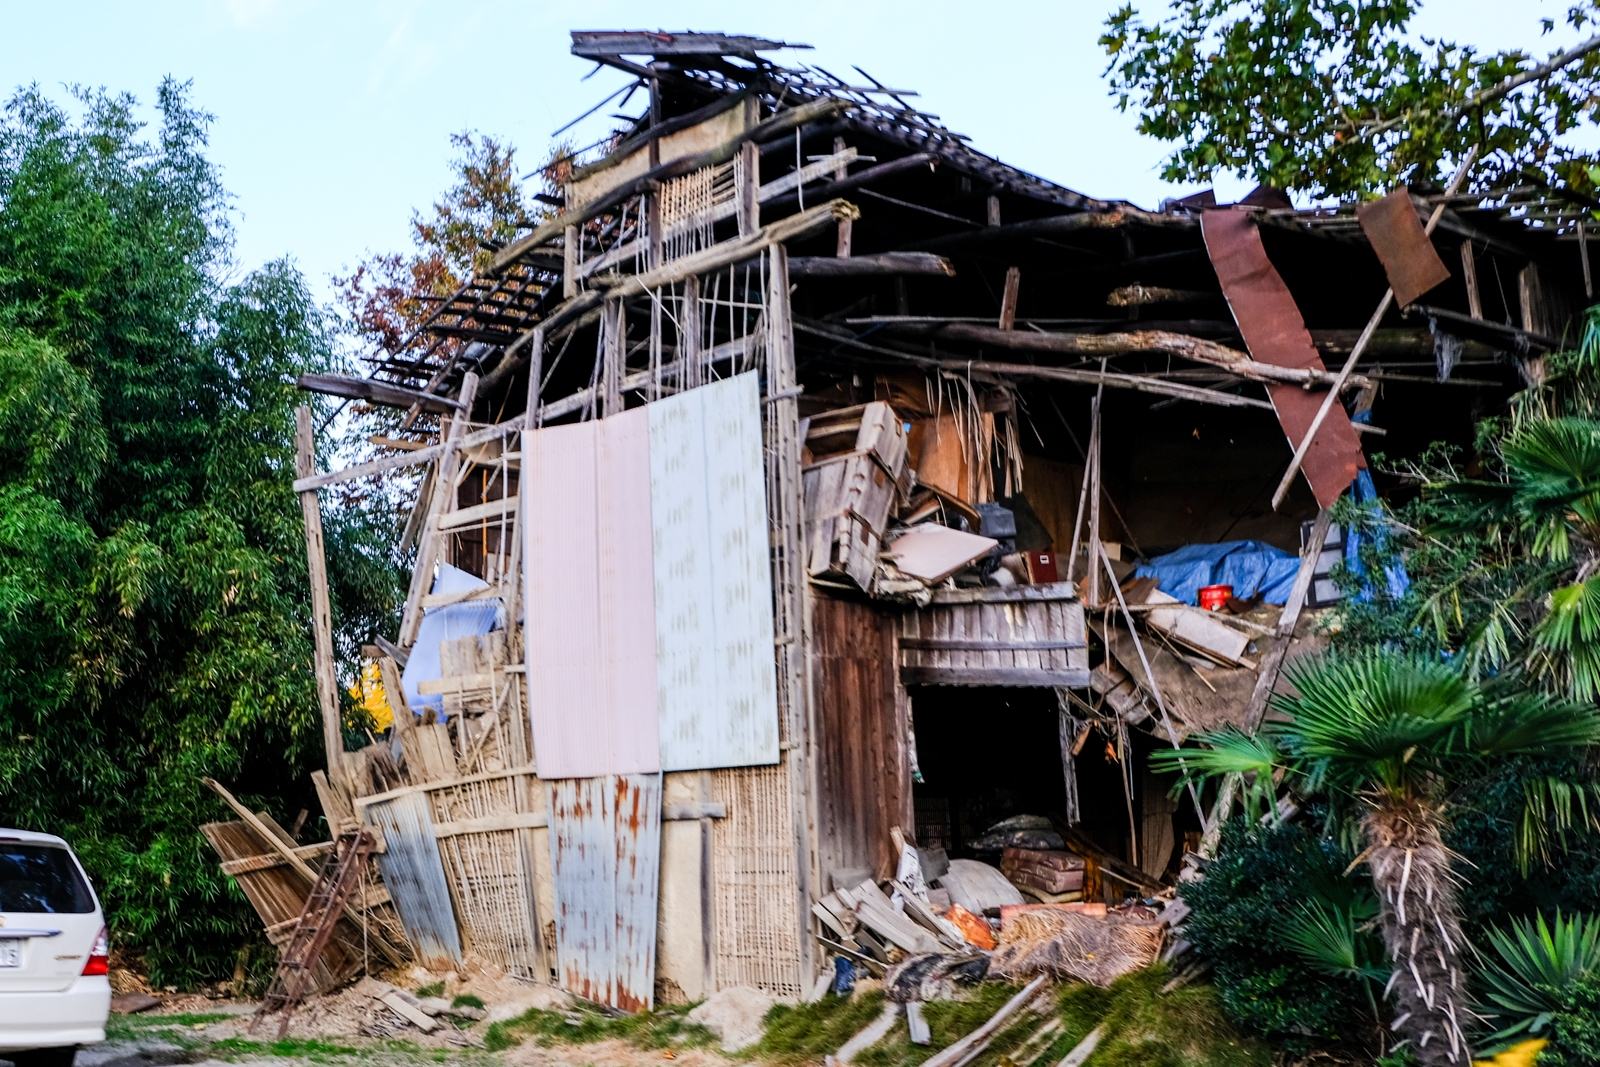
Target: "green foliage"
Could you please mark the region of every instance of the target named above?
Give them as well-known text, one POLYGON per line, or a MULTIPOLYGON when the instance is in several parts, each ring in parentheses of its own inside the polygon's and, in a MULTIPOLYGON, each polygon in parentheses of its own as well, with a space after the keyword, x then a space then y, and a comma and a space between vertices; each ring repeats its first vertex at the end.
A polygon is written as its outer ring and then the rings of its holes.
MULTIPOLYGON (((1363 882, 1347 879, 1342 872, 1351 858, 1334 843, 1298 823, 1250 829, 1255 824, 1236 818, 1224 827, 1221 848, 1203 880, 1184 885, 1184 899, 1195 911, 1186 922, 1185 936, 1212 965, 1216 992, 1229 1019, 1256 1031, 1303 1046, 1307 1035, 1326 1041, 1352 1038, 1370 1031, 1374 1023, 1360 978, 1308 966, 1303 950, 1286 928, 1308 900, 1345 914, 1364 914, 1372 895, 1363 882)), ((1353 932, 1357 961, 1377 959, 1382 950, 1370 932, 1353 932)))
MULTIPOLYGON (((188 106, 183 87, 168 81, 157 92, 158 129, 146 135, 127 96, 80 93, 77 120, 34 88, 14 95, 0 117, 0 824, 61 833, 77 847, 107 908, 113 939, 126 953, 143 959, 155 984, 189 986, 231 974, 236 951, 259 927, 254 915, 197 830, 200 824, 229 816, 197 779, 212 774, 285 822, 311 800, 304 773, 318 751, 301 512, 291 487, 296 376, 336 365, 336 328, 286 261, 240 276, 231 265, 226 195, 205 153, 207 117, 188 106)), ((375 509, 333 508, 327 532, 341 648, 353 649, 395 598, 385 516, 375 509)))
POLYGON ((438 997, 442 996, 445 990, 445 984, 442 980, 416 988, 416 993, 417 997, 438 997))
POLYGON ((551 1047, 560 1044, 586 1044, 609 1039, 625 1040, 640 1048, 653 1050, 677 1047, 701 1047, 715 1045, 717 1040, 714 1034, 703 1026, 685 1022, 688 1007, 639 1012, 615 1017, 581 1005, 574 1013, 531 1009, 516 1018, 491 1025, 485 1033, 485 1046, 491 1051, 500 1051, 531 1040, 540 1047, 551 1047))
POLYGON ((1580 982, 1600 974, 1600 917, 1579 913, 1565 918, 1559 910, 1548 925, 1542 912, 1533 921, 1512 917, 1509 929, 1491 928, 1486 938, 1499 959, 1490 958, 1479 975, 1486 992, 1485 1014, 1502 1025, 1492 1038, 1502 1042, 1522 1033, 1539 1036, 1580 982))
MULTIPOLYGON (((1085 986, 1070 986, 1061 1001, 1063 1018, 1072 1022, 1073 1007, 1085 1001, 1097 1001, 1105 1006, 1096 1023, 1105 1027, 1103 1038, 1090 1061, 1096 1067, 1264 1067, 1274 1061, 1269 1049, 1259 1042, 1241 1034, 1225 1015, 1217 990, 1205 985, 1185 986, 1164 994, 1160 992, 1172 975, 1165 967, 1158 966, 1124 975, 1104 991, 1085 986)), ((1077 1042, 1069 1037, 1050 1051, 1058 1059, 1077 1042)))
MULTIPOLYGON (((1593 53, 1512 95, 1468 109, 1463 106, 1476 93, 1540 62, 1527 49, 1508 49, 1487 55, 1451 42, 1416 38, 1409 26, 1421 4, 1407 0, 1182 0, 1162 19, 1147 23, 1130 3, 1109 16, 1101 43, 1112 59, 1106 75, 1121 108, 1138 110, 1140 132, 1177 144, 1162 170, 1168 181, 1209 181, 1219 171, 1251 176, 1264 184, 1323 197, 1384 192, 1399 182, 1443 179, 1447 162, 1462 159, 1470 146, 1481 146, 1483 159, 1472 178, 1482 188, 1530 182, 1588 193, 1594 188, 1585 157, 1565 135, 1595 120, 1589 108, 1600 65, 1593 53)), ((1569 7, 1566 21, 1580 31, 1595 17, 1592 3, 1569 7)))
POLYGON ((452 999, 452 1006, 457 1008, 466 1007, 481 1009, 485 1007, 484 1001, 478 996, 471 994, 459 994, 452 999))
POLYGON ((1586 1067, 1600 1062, 1600 976, 1591 973, 1576 982, 1562 994, 1545 1033, 1551 1044, 1538 1055, 1539 1067, 1586 1067))

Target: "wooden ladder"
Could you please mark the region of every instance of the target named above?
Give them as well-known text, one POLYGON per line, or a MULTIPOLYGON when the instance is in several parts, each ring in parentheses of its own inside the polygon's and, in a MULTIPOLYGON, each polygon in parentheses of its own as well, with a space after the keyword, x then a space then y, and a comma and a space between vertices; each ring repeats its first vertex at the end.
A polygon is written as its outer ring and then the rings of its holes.
POLYGON ((285 1036, 292 1015, 312 979, 312 973, 345 908, 376 845, 375 837, 366 829, 351 829, 339 835, 308 895, 291 937, 283 950, 274 978, 248 1029, 251 1034, 266 1016, 281 1010, 282 1014, 278 1037, 285 1036))

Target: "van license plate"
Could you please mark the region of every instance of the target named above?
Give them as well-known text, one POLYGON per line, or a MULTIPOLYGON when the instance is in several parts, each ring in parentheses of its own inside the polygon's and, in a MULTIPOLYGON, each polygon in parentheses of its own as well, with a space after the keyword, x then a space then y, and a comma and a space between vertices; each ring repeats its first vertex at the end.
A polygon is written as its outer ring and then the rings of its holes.
POLYGON ((15 968, 20 966, 21 950, 22 942, 18 939, 5 939, 0 941, 0 968, 15 968))

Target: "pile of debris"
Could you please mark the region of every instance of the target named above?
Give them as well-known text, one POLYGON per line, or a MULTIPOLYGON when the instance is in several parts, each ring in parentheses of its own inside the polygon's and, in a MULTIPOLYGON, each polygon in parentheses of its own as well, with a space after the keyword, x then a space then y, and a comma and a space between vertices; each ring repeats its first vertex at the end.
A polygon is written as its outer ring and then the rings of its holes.
POLYGON ((976 1057, 1019 1011, 1048 1015, 1039 990, 1050 980, 1080 981, 1108 987, 1117 977, 1154 964, 1168 940, 1168 924, 1187 914, 1180 900, 1134 868, 1098 850, 1070 828, 1059 830, 1040 816, 1018 816, 991 827, 979 844, 1000 846, 1001 867, 969 859, 948 859, 942 849, 919 849, 897 827, 890 832, 899 861, 893 879, 837 886, 812 908, 827 933, 817 938, 832 962, 806 998, 812 1002, 830 994, 849 997, 863 973, 881 982, 887 1001, 883 1015, 839 1050, 833 1060, 841 1064, 884 1037, 903 1013, 915 1044, 932 1040, 921 1010, 925 1001, 961 997, 963 988, 984 980, 1027 981, 1028 985, 986 1024, 927 1062, 956 1067, 976 1057), (1101 873, 1156 893, 1108 904, 1101 873))

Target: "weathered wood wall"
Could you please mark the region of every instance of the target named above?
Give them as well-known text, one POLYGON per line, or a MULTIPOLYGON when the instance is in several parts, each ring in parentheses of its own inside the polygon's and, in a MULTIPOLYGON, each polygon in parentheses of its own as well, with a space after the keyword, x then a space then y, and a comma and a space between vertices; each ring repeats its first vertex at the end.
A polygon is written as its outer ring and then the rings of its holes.
POLYGON ((897 679, 894 618, 863 602, 817 597, 812 606, 810 652, 813 697, 816 707, 817 837, 823 878, 842 868, 870 867, 880 878, 893 873, 889 829, 897 825, 911 832, 914 822, 908 751, 909 702, 897 679))

